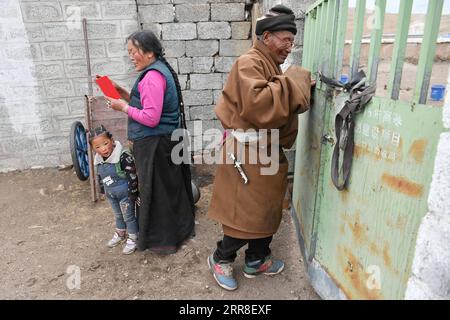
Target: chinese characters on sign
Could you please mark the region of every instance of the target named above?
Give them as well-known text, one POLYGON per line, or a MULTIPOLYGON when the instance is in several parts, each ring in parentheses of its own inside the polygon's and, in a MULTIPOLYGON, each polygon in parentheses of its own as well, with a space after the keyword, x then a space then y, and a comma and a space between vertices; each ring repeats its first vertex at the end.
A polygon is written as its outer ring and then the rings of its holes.
POLYGON ((360 135, 360 142, 356 141, 359 147, 367 153, 375 155, 376 157, 387 161, 394 162, 400 158, 401 135, 398 131, 402 126, 403 122, 402 117, 398 114, 390 111, 380 110, 368 110, 365 114, 370 119, 376 120, 377 124, 375 125, 360 121, 356 124, 355 129, 356 136, 360 135))

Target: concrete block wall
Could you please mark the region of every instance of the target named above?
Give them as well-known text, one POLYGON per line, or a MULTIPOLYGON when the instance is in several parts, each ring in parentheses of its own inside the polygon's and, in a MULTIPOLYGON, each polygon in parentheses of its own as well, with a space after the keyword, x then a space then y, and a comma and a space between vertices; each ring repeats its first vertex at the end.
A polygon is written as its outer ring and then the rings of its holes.
POLYGON ((117 79, 119 83, 129 86, 133 79, 132 70, 125 48, 125 39, 128 34, 138 29, 135 0, 106 1, 56 0, 2 0, 0 14, 0 85, 2 89, 0 95, 0 170, 21 169, 39 166, 48 167, 71 164, 68 136, 71 124, 76 120, 84 121, 85 104, 83 95, 88 94, 87 70, 81 18, 88 18, 88 34, 90 47, 91 65, 93 74, 107 74, 117 79))
MULTIPOLYGON (((198 136, 212 128, 223 129, 213 111, 229 72, 236 58, 251 48, 251 16, 248 10, 254 1, 248 0, 75 0, 2 0, 2 9, 0 13, 0 39, 4 45, 0 48, 0 84, 3 89, 0 95, 0 142, 0 171, 71 164, 69 144, 69 128, 74 121, 84 121, 85 104, 84 95, 88 93, 87 70, 81 18, 87 18, 92 73, 109 75, 120 84, 130 88, 136 76, 129 61, 125 47, 125 37, 140 27, 153 30, 162 40, 165 50, 166 58, 178 73, 183 92, 189 128, 193 134, 198 136)), ((295 10, 298 17, 307 4, 313 1, 281 1, 295 10)), ((289 63, 300 63, 302 32, 296 37, 298 44, 289 63)), ((263 11, 280 1, 263 0, 259 2, 263 11)), ((199 144, 203 146, 212 145, 207 140, 199 144)), ((303 27, 299 18, 299 31, 303 27)), ((95 94, 100 94, 94 85, 95 94)))
POLYGON ((220 95, 230 69, 236 58, 247 51, 251 46, 251 17, 246 10, 246 3, 251 1, 239 0, 137 0, 139 15, 139 20, 143 28, 152 30, 159 36, 165 49, 165 56, 174 69, 178 71, 183 92, 188 128, 196 141, 192 144, 197 153, 203 148, 207 149, 214 146, 207 139, 209 129, 223 129, 213 110, 220 95))

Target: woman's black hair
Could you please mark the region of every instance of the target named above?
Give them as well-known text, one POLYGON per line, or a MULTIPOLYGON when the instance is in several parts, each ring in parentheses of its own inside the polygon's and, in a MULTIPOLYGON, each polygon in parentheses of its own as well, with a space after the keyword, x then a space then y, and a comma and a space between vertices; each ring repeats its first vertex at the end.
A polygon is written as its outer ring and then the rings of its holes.
POLYGON ((105 136, 110 139, 112 138, 112 134, 102 125, 100 125, 100 126, 94 129, 89 131, 89 143, 91 144, 94 139, 99 136, 105 136))
POLYGON ((184 104, 180 85, 177 73, 173 69, 164 57, 164 50, 160 41, 156 35, 152 31, 148 30, 133 32, 127 39, 127 43, 129 41, 144 53, 153 52, 157 59, 161 60, 168 68, 172 75, 175 82, 178 97, 179 101, 182 118, 182 124, 185 129, 186 127, 184 109, 184 104))

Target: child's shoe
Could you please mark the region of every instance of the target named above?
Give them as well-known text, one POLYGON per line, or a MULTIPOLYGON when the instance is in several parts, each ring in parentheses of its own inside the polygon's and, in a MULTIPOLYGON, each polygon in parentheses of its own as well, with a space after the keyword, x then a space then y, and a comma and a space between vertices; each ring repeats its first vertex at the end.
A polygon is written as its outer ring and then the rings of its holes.
POLYGON ((284 264, 281 260, 275 259, 268 255, 265 259, 246 263, 243 272, 244 276, 248 278, 253 278, 260 274, 263 274, 272 276, 278 274, 282 272, 284 268, 284 264))
POLYGON ((108 247, 112 248, 116 246, 121 243, 121 242, 125 240, 125 234, 124 230, 123 233, 119 231, 116 231, 114 234, 113 238, 110 240, 109 241, 107 245, 108 247))
POLYGON ((136 242, 137 240, 137 234, 129 234, 125 245, 122 252, 124 253, 122 254, 131 254, 136 250, 137 246, 136 242))
POLYGON ((231 263, 225 263, 215 262, 213 255, 209 255, 208 260, 207 259, 209 268, 213 271, 213 275, 218 285, 227 290, 231 291, 237 289, 237 283, 233 276, 233 271, 231 263))

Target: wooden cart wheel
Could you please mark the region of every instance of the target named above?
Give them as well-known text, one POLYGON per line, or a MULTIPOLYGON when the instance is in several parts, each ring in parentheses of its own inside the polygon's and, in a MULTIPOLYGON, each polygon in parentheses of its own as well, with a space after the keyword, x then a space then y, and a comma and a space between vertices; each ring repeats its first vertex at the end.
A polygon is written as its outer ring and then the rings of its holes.
POLYGON ((74 169, 79 179, 83 181, 89 178, 89 168, 88 147, 88 143, 86 137, 86 131, 82 123, 77 121, 72 124, 70 132, 70 145, 72 161, 74 169))
POLYGON ((193 181, 191 180, 192 189, 194 204, 197 203, 200 198, 200 191, 199 189, 193 181))

